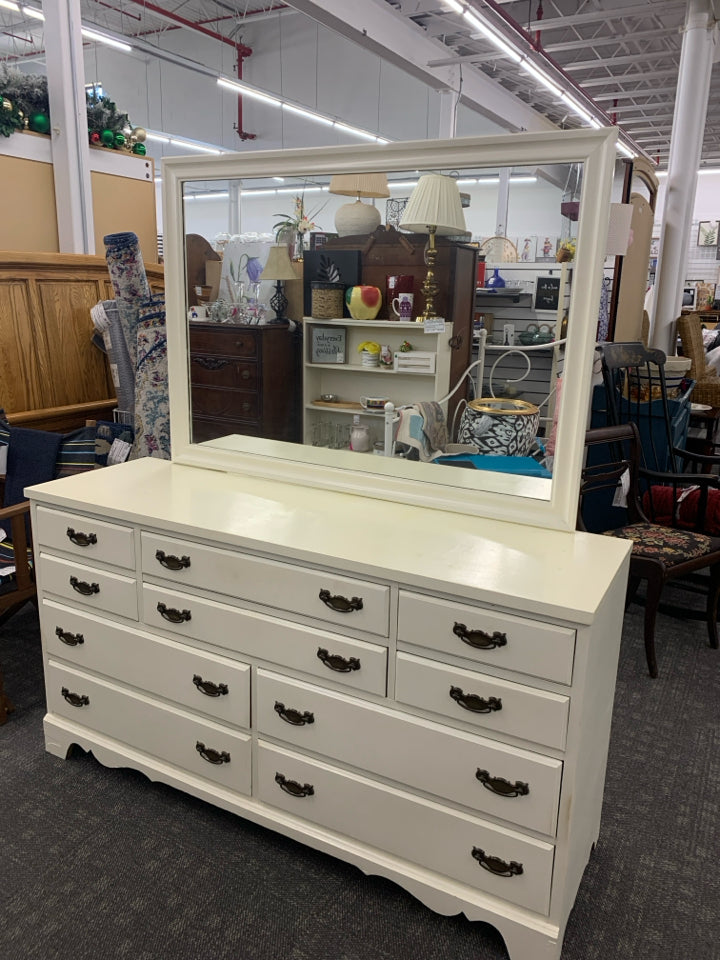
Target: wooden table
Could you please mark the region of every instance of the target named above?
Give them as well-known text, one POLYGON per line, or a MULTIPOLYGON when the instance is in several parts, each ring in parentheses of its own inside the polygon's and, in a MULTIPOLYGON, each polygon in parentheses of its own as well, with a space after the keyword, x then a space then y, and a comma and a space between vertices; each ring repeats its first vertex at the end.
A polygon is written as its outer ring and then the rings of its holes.
MULTIPOLYGON (((705 410, 693 409, 691 405, 690 422, 690 427, 698 427, 702 430, 700 436, 688 436, 686 446, 689 451, 703 455, 710 456, 715 453, 715 439, 720 418, 720 407, 711 407, 705 410)), ((712 465, 702 465, 701 472, 709 474, 712 470, 712 465)))

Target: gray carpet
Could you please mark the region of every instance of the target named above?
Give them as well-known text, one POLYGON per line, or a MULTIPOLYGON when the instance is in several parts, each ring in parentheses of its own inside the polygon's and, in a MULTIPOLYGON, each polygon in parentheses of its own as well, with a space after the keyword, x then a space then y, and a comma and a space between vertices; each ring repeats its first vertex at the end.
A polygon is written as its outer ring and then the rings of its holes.
MULTIPOLYGON (((390 882, 360 874, 353 868, 130 771, 107 769, 77 748, 65 763, 45 753, 42 740, 43 690, 36 612, 29 605, 0 631, 0 655, 17 711, 0 731, 0 959, 5 960, 97 960, 101 957, 151 960, 506 960, 502 938, 490 927, 432 913, 390 882)), ((642 609, 633 605, 625 619, 601 839, 586 872, 566 934, 562 960, 717 960, 720 956, 720 843, 718 836, 720 797, 720 652, 707 647, 704 623, 661 617, 657 630, 660 680, 648 679, 641 640, 642 609)))

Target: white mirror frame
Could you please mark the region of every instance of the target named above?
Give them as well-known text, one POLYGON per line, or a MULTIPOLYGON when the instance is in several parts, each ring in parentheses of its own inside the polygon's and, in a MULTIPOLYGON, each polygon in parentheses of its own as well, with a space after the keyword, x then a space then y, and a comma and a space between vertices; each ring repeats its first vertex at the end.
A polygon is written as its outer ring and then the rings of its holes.
POLYGON ((439 140, 251 152, 210 157, 172 158, 162 160, 164 233, 172 459, 177 463, 242 474, 561 530, 574 531, 590 389, 617 133, 613 128, 439 140), (236 437, 223 448, 222 441, 192 444, 184 242, 183 185, 188 181, 368 172, 546 165, 571 162, 584 163, 577 255, 574 267, 571 320, 566 347, 561 405, 552 480, 438 467, 432 464, 412 463, 253 438, 236 437), (443 469, 443 480, 438 483, 438 471, 443 469))

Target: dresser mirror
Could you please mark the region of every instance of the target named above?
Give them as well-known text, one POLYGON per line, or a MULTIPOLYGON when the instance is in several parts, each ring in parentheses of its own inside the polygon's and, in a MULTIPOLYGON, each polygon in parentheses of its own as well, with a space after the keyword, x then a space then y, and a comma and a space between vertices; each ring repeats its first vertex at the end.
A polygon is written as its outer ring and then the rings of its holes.
MULTIPOLYGON (((567 530, 573 529, 589 393, 615 151, 616 132, 610 130, 580 130, 538 134, 344 146, 163 160, 163 203, 173 461, 178 462, 496 518, 567 530), (540 186, 555 185, 558 208, 564 194, 560 185, 571 171, 580 206, 565 345, 554 349, 561 361, 563 379, 551 476, 540 477, 473 469, 349 451, 338 444, 321 445, 306 410, 317 398, 297 388, 290 409, 296 419, 291 441, 269 426, 264 436, 229 429, 208 437, 197 425, 202 389, 191 376, 191 333, 202 338, 220 324, 252 340, 253 357, 265 356, 265 407, 286 387, 287 365, 272 369, 270 341, 302 340, 296 376, 310 378, 314 367, 310 353, 312 331, 322 320, 304 320, 295 335, 277 325, 255 325, 231 305, 248 301, 248 274, 240 276, 255 243, 266 243, 279 223, 297 214, 295 197, 301 197, 305 216, 327 232, 334 232, 334 212, 349 197, 329 195, 330 178, 344 174, 385 174, 391 187, 389 199, 407 200, 423 173, 440 173, 456 179, 461 192, 470 193, 470 207, 465 210, 468 235, 437 239, 440 270, 444 250, 465 244, 496 216, 498 187, 487 201, 482 200, 483 183, 512 183, 514 177, 535 175, 540 186), (210 200, 226 210, 226 219, 249 246, 224 259, 219 299, 224 303, 213 313, 206 303, 196 320, 189 313, 186 237, 203 232, 213 240, 218 231, 198 215, 199 203, 210 200)), ((418 354, 440 352, 441 335, 420 322, 408 328, 388 320, 366 330, 369 341, 396 343, 400 329, 418 354)), ((344 367, 353 366, 344 381, 318 380, 317 384, 341 382, 340 390, 357 401, 350 383, 359 369, 357 321, 334 318, 345 339, 344 367)), ((376 374, 374 396, 408 404, 415 398, 401 391, 393 369, 376 374)), ((250 292, 264 305, 266 321, 274 316, 261 282, 250 292)), ((375 202, 384 225, 392 206, 379 198, 375 202)), ((348 254, 348 244, 330 242, 325 253, 348 254)), ((544 232, 559 240, 560 210, 551 224, 544 232)), ((353 412, 345 409, 337 420, 351 424, 353 412)), ((548 273, 560 273, 554 257, 547 262, 548 273)), ((437 383, 434 392, 417 398, 441 399, 437 383)), ((211 369, 202 383, 214 384, 211 369)), ((485 355, 486 368, 494 362, 492 354, 485 355)))

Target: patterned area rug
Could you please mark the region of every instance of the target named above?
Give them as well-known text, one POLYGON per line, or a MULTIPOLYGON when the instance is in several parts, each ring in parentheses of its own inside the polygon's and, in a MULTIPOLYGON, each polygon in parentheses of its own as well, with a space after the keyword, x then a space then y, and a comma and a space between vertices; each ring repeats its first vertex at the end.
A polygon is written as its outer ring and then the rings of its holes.
MULTIPOLYGON (((0 855, 4 882, 0 918, 0 956, 5 960, 97 960, 98 956, 139 960, 480 960, 507 960, 502 937, 490 927, 432 913, 390 882, 362 875, 358 870, 130 771, 106 769, 77 749, 65 763, 45 753, 41 734, 44 698, 36 611, 29 605, 0 632, 0 654, 16 712, 0 731, 0 855)), ((720 830, 720 652, 707 647, 704 623, 660 616, 657 633, 660 678, 653 682, 647 675, 642 640, 642 608, 633 605, 625 618, 601 837, 584 877, 566 934, 562 960, 716 960, 720 955, 720 830)))

